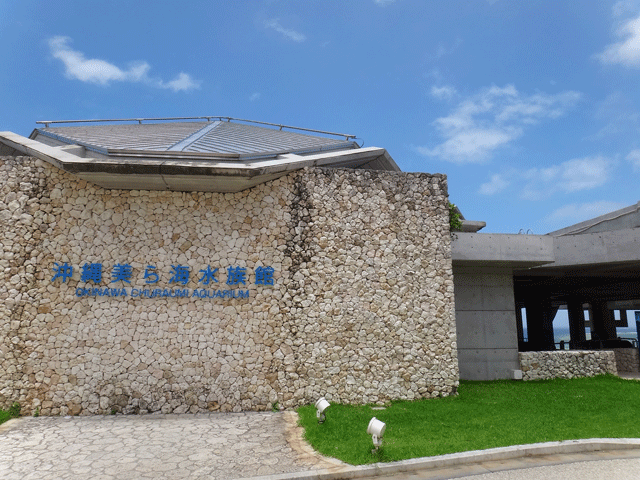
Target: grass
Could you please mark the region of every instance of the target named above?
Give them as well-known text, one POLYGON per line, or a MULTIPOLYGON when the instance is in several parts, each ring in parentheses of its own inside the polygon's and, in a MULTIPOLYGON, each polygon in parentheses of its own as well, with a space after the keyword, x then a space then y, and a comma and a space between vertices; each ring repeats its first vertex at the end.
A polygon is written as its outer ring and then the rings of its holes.
POLYGON ((20 405, 16 402, 7 410, 0 410, 0 424, 1 424, 13 418, 16 418, 20 416, 20 405))
POLYGON ((299 407, 298 413, 307 441, 320 453, 356 465, 377 462, 385 462, 427 456, 512 445, 585 438, 640 437, 640 382, 626 380, 610 375, 568 380, 561 379, 525 382, 505 381, 479 382, 461 382, 457 396, 416 401, 396 401, 388 404, 384 410, 373 410, 371 406, 332 405, 326 410, 326 422, 318 425, 314 405, 299 407), (374 455, 371 451, 373 446, 371 438, 366 432, 369 421, 374 416, 387 424, 383 447, 374 455))

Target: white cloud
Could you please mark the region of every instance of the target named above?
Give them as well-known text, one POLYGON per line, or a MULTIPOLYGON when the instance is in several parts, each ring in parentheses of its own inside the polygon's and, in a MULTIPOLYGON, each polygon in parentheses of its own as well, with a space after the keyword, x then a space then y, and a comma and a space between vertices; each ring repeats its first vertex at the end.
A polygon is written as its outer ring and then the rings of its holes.
POLYGON ((616 35, 621 39, 619 42, 608 45, 602 53, 594 55, 602 64, 621 64, 628 67, 640 67, 640 15, 639 17, 628 20, 617 30, 616 35))
POLYGON ((65 66, 65 75, 69 78, 74 78, 85 82, 94 83, 101 85, 107 85, 113 81, 138 81, 146 76, 150 67, 146 62, 142 62, 132 65, 129 70, 124 71, 114 65, 103 60, 95 59, 86 59, 82 53, 71 49, 68 44, 70 38, 61 36, 57 36, 49 39, 49 44, 53 57, 62 61, 65 66))
POLYGON ((573 223, 577 223, 583 221, 623 208, 628 205, 619 202, 607 201, 602 200, 593 202, 577 204, 568 204, 557 209, 547 216, 544 220, 548 223, 571 221, 573 223))
POLYGON ((435 67, 430 70, 424 74, 425 79, 426 78, 430 78, 434 79, 434 81, 438 83, 442 83, 444 80, 444 75, 443 75, 438 67, 435 67))
POLYGON ((148 84, 156 87, 170 89, 174 91, 187 91, 192 89, 199 88, 199 82, 194 81, 188 74, 181 72, 176 79, 166 83, 158 79, 153 79, 148 76, 150 65, 146 62, 132 62, 128 69, 124 70, 104 60, 98 59, 86 59, 83 53, 72 49, 69 45, 70 37, 57 36, 50 39, 48 43, 54 58, 61 60, 65 67, 65 77, 86 82, 106 86, 115 81, 139 82, 148 84))
POLYGON ((295 31, 291 29, 286 29, 281 26, 278 19, 272 19, 264 22, 265 27, 272 29, 289 39, 299 43, 306 41, 306 36, 303 34, 295 31))
POLYGON ((621 17, 638 10, 638 0, 620 0, 613 5, 612 9, 612 13, 613 17, 621 17))
POLYGON ((485 183, 480 186, 479 193, 485 195, 492 195, 498 193, 503 190, 508 186, 510 182, 505 178, 505 175, 495 174, 491 176, 490 181, 485 183))
POLYGON ((640 149, 636 149, 634 150, 633 150, 627 155, 626 160, 630 162, 632 166, 634 171, 640 171, 640 149))
POLYGON ((521 135, 521 131, 514 129, 510 131, 501 131, 497 129, 487 129, 477 128, 475 129, 468 129, 459 132, 443 143, 432 149, 425 147, 416 147, 417 152, 426 156, 437 156, 443 159, 457 163, 481 162, 491 154, 495 149, 508 143, 521 135))
POLYGON ((453 53, 462 43, 462 39, 458 37, 454 42, 452 46, 448 47, 442 42, 439 43, 437 47, 435 56, 436 60, 446 55, 453 53))
POLYGON ((607 182, 609 178, 609 171, 612 164, 611 160, 603 157, 586 157, 586 158, 570 160, 561 164, 559 180, 560 180, 559 187, 567 192, 571 192, 594 188, 607 182))
POLYGON ((430 94, 435 98, 448 100, 452 98, 457 94, 457 90, 453 86, 447 85, 440 87, 434 85, 431 89, 430 94))
POLYGON ((594 117, 599 123, 602 121, 606 122, 604 126, 599 129, 597 133, 586 137, 587 140, 597 140, 608 139, 618 136, 636 137, 640 124, 640 114, 636 111, 634 102, 628 96, 618 92, 612 92, 604 100, 598 103, 594 117))
POLYGON ((200 82, 195 81, 187 74, 182 72, 172 81, 166 83, 159 81, 158 87, 170 89, 175 92, 180 91, 187 91, 200 88, 200 82))
POLYGON ((548 197, 557 192, 569 193, 596 188, 608 182, 610 177, 610 173, 615 163, 612 159, 599 156, 568 160, 558 165, 540 169, 536 168, 528 170, 522 173, 522 177, 528 181, 521 193, 522 198, 530 200, 538 200, 548 197))
MULTIPOLYGON (((424 156, 433 156, 459 164, 483 162, 491 156, 496 149, 507 145, 522 136, 526 127, 547 118, 557 118, 577 103, 581 96, 579 92, 567 91, 553 95, 540 92, 531 95, 521 94, 512 84, 501 87, 493 86, 482 90, 478 93, 461 100, 448 116, 438 118, 432 123, 444 141, 435 147, 420 146, 415 149, 424 156)), ((432 91, 432 95, 442 93, 437 89, 432 91)))
POLYGON ((255 101, 259 99, 260 97, 260 93, 258 92, 254 92, 249 98, 250 101, 255 101))

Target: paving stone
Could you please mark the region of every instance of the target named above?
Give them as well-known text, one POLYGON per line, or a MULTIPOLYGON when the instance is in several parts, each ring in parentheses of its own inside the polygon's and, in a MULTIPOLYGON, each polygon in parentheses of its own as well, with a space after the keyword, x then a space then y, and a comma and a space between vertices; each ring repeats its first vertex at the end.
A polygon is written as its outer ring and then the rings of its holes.
POLYGON ((289 412, 271 413, 261 413, 173 415, 69 417, 24 417, 10 422, 0 433, 3 454, 0 458, 0 477, 4 480, 21 480, 28 478, 69 480, 74 479, 150 478, 161 479, 226 479, 305 471, 335 465, 321 457, 305 455, 291 449, 287 440, 287 429, 295 427, 295 414, 289 412), (213 451, 209 438, 224 446, 213 451))

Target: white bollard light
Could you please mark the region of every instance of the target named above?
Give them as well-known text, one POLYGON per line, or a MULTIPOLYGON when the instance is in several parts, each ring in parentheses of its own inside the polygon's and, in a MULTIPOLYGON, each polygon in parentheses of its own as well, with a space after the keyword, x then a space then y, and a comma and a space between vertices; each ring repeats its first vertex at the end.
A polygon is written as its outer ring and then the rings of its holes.
POLYGON ((373 417, 369 423, 367 430, 368 434, 372 435, 373 443, 376 449, 382 445, 382 438, 386 429, 386 424, 375 417, 373 417))
POLYGON ((320 397, 315 404, 316 410, 317 408, 317 413, 318 423, 322 423, 325 421, 326 417, 324 412, 330 405, 330 404, 324 397, 320 397))

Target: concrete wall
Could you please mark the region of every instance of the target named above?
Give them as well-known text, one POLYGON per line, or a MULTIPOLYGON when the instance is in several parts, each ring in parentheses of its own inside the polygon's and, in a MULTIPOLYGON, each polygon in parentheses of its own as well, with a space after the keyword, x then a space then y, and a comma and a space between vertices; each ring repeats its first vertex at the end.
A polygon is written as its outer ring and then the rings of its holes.
POLYGON ((287 407, 313 402, 323 394, 332 402, 363 403, 450 395, 457 389, 458 373, 446 177, 437 175, 309 168, 236 194, 104 190, 30 157, 2 157, 0 165, 0 407, 19 401, 25 412, 39 407, 42 414, 103 414, 111 412, 192 412, 215 410, 269 409, 274 402, 287 407), (113 277, 116 264, 132 267, 129 283, 113 277), (86 277, 85 267, 101 264, 104 274, 95 281, 86 277), (273 285, 259 281, 259 268, 273 267, 273 285), (242 269, 246 283, 234 282, 227 268, 242 269), (206 267, 217 268, 217 282, 204 283, 206 267), (189 276, 180 281, 176 267, 188 268, 189 276), (69 278, 59 274, 68 266, 74 269, 69 278))
POLYGON ((553 238, 541 235, 493 234, 456 232, 454 236, 455 239, 452 244, 452 257, 455 265, 465 265, 484 266, 496 268, 506 267, 517 268, 526 268, 546 264, 553 261, 553 238))
POLYGON ((487 380, 513 378, 513 371, 519 369, 518 348, 512 276, 512 270, 508 268, 473 267, 454 266, 455 301, 460 378, 468 380, 487 380))
POLYGON ((578 235, 569 235, 561 237, 549 237, 554 239, 554 251, 555 261, 552 267, 617 263, 622 262, 638 262, 640 258, 640 236, 637 228, 633 228, 595 233, 586 233, 578 235))
POLYGON ((617 348, 612 351, 615 353, 616 365, 618 372, 627 372, 636 373, 640 372, 640 363, 639 352, 637 348, 617 348))

